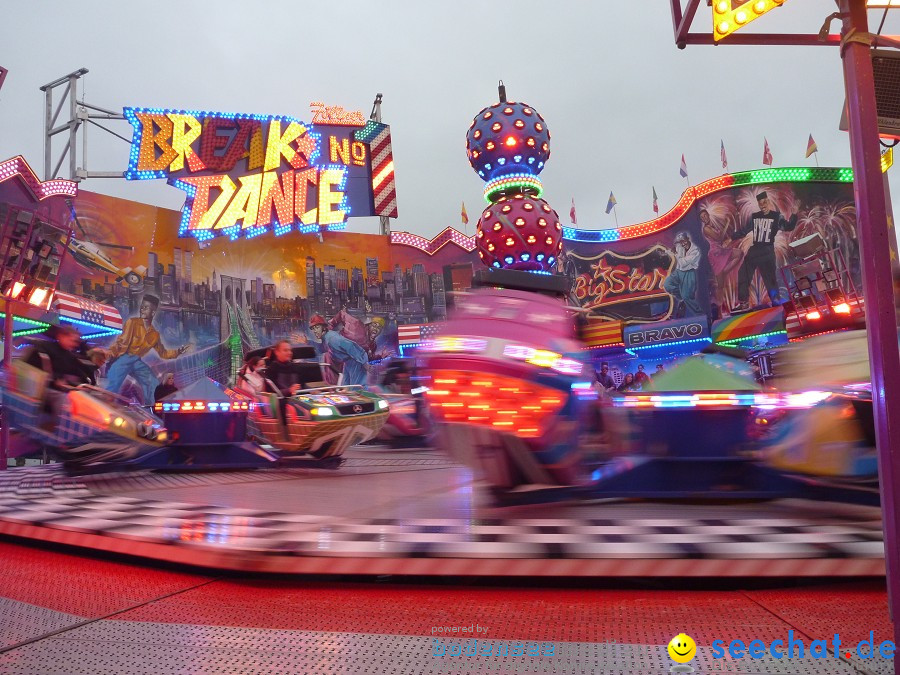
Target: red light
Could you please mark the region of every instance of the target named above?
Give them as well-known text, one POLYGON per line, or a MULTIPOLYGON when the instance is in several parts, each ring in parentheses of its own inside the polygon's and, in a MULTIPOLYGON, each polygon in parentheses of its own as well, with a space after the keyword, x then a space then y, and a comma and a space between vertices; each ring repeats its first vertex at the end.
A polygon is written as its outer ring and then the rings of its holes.
POLYGON ((842 303, 833 307, 834 313, 846 314, 851 314, 851 309, 848 303, 842 303))
POLYGON ((516 145, 516 139, 511 136, 506 139, 505 143, 506 145, 511 147, 516 145))
POLYGON ((821 318, 821 315, 819 311, 815 310, 811 311, 806 314, 806 318, 809 320, 817 320, 821 318))

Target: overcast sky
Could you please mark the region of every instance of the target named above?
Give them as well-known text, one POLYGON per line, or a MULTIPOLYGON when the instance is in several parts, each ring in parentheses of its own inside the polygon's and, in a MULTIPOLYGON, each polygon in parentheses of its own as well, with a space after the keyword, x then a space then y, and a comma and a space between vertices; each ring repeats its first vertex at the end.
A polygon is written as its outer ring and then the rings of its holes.
MULTIPOLYGON (((309 121, 309 101, 319 100, 368 114, 376 92, 384 94, 383 117, 392 127, 400 217, 391 226, 431 237, 449 224, 460 227, 460 203, 465 201, 470 217, 469 234, 484 204, 481 179, 468 167, 464 136, 475 113, 497 100, 497 79, 504 79, 510 100, 527 102, 544 115, 552 134, 550 159, 542 175, 547 200, 567 222, 571 198, 576 201, 579 228, 613 227, 613 215, 604 213, 610 191, 615 193, 620 226, 652 218, 651 188, 655 185, 662 214, 674 204, 687 184, 677 171, 684 152, 692 184, 721 174, 720 139, 724 140, 731 172, 762 167, 763 139, 767 137, 776 167, 816 165, 804 156, 809 133, 817 141, 821 166, 850 166, 849 136, 837 129, 844 98, 841 62, 836 47, 675 47, 668 0, 569 2, 410 2, 190 2, 18 2, 6 4, 0 26, 0 64, 10 71, 0 95, 0 159, 21 154, 43 175, 43 84, 84 66, 91 72, 82 80, 85 101, 119 111, 124 106, 198 109, 290 115, 309 121)), ((792 0, 750 26, 764 31, 816 33, 835 5, 831 0, 792 0)), ((122 179, 89 179, 83 189, 180 209, 185 194, 161 181, 129 182, 122 179)), ((88 169, 124 171, 128 157, 128 145, 91 128, 88 169)), ((711 10, 702 1, 693 29, 709 31, 711 10)), ((377 232, 377 219, 351 219, 351 231, 377 232)), ((900 34, 900 10, 890 11, 883 33, 900 34)), ((893 193, 900 196, 900 165, 891 171, 893 193)), ((873 11, 869 18, 874 32, 882 15, 873 11)), ((130 126, 120 121, 116 129, 130 138, 130 126)))

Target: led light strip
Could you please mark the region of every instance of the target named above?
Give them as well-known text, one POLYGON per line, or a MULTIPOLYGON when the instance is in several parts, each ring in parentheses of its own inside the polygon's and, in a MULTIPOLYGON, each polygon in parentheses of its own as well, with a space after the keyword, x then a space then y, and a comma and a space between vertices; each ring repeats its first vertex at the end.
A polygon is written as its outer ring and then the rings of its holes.
POLYGON ((733 346, 737 343, 749 340, 780 335, 787 336, 787 330, 779 330, 759 334, 751 335, 745 337, 726 340, 727 341, 716 342, 716 344, 727 346, 733 346))
POLYGON ((757 170, 724 175, 686 189, 679 200, 669 212, 653 220, 613 229, 599 230, 581 230, 571 227, 563 227, 563 239, 572 241, 593 242, 609 242, 635 238, 652 234, 662 231, 673 225, 682 218, 696 201, 712 193, 732 187, 764 183, 785 182, 820 182, 853 183, 853 170, 848 168, 795 167, 757 170))
POLYGON ((42 182, 33 171, 22 155, 0 162, 0 183, 18 177, 27 187, 31 193, 37 200, 41 201, 49 197, 59 195, 73 197, 77 195, 77 183, 63 179, 54 179, 42 182))
POLYGON ((484 198, 489 205, 495 202, 493 198, 497 193, 509 190, 513 188, 524 188, 534 190, 537 198, 541 198, 543 194, 543 186, 541 180, 534 175, 521 173, 517 173, 496 178, 487 182, 484 189, 484 198))
POLYGON ((658 348, 663 348, 687 344, 691 344, 705 342, 711 342, 711 339, 707 337, 699 338, 654 344, 650 345, 636 346, 630 347, 625 350, 626 352, 631 354, 635 351, 658 348))

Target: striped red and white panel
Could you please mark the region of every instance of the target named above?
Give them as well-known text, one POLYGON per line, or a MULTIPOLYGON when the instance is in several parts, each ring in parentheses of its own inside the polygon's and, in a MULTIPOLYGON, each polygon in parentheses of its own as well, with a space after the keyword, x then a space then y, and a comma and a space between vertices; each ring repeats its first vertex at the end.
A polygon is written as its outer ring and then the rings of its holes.
POLYGON ((623 322, 619 321, 608 321, 593 319, 589 319, 588 324, 583 330, 583 340, 586 346, 593 348, 621 344, 623 339, 622 334, 623 326, 623 322))
POLYGON ((422 330, 423 326, 420 324, 411 324, 407 325, 402 325, 398 326, 398 344, 402 346, 408 345, 419 344, 423 338, 422 337, 422 330))
POLYGON ((54 297, 53 306, 62 319, 73 319, 77 321, 89 323, 98 327, 119 330, 123 329, 123 320, 117 309, 111 306, 96 302, 87 298, 63 292, 57 292, 54 297))
POLYGON ((373 194, 376 215, 394 218, 398 217, 394 166, 392 152, 390 127, 383 124, 383 129, 377 133, 370 143, 370 148, 373 194))

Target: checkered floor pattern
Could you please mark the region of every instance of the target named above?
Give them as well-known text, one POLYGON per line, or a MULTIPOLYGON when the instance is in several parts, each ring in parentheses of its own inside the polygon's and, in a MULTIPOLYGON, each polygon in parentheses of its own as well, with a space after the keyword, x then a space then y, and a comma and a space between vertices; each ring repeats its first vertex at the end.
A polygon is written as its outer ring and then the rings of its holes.
MULTIPOLYGON (((612 561, 618 563, 619 575, 627 575, 629 561, 719 561, 724 576, 735 561, 793 561, 797 563, 785 575, 801 574, 811 561, 830 561, 831 566, 816 568, 826 575, 840 560, 849 563, 853 574, 880 574, 883 569, 883 542, 880 521, 872 511, 812 518, 809 513, 793 518, 738 518, 631 516, 620 510, 611 517, 603 517, 603 505, 587 506, 580 517, 528 517, 408 518, 386 517, 354 518, 150 499, 126 494, 129 489, 221 485, 230 490, 243 489, 265 490, 292 477, 302 490, 304 470, 177 474, 138 473, 119 476, 68 477, 57 465, 11 469, 0 474, 0 532, 22 536, 51 531, 69 534, 65 542, 102 548, 99 537, 115 544, 115 550, 127 550, 127 542, 171 546, 193 554, 206 553, 221 561, 223 557, 307 558, 405 559, 494 561, 612 561)), ((449 464, 440 458, 410 460, 351 458, 346 461, 346 471, 367 471, 402 467, 404 462, 439 470, 449 464)), ((377 573, 362 564, 342 572, 377 573)), ((419 573, 437 573, 438 567, 418 566, 419 573)), ((641 575, 647 567, 633 567, 634 575, 641 575)), ((197 564, 208 564, 212 558, 200 557, 197 564)), ((42 538, 63 542, 58 536, 42 538)))

